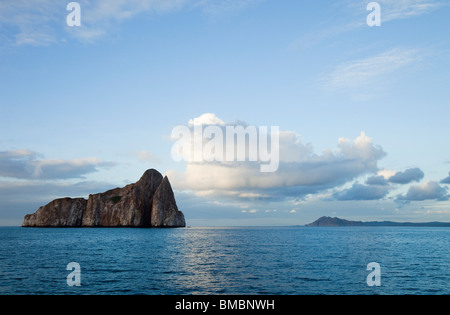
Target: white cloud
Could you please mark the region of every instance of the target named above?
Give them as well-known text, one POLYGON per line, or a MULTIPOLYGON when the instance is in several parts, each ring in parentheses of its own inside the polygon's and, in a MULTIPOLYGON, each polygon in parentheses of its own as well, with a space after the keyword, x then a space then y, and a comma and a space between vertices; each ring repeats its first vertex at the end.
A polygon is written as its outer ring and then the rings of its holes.
POLYGON ((422 58, 420 51, 413 49, 395 48, 380 54, 363 59, 349 62, 339 65, 336 69, 324 77, 324 83, 326 88, 334 90, 356 90, 364 86, 377 85, 392 78, 393 74, 398 72, 407 66, 420 61, 422 58))
POLYGON ((69 1, 65 2, 50 0, 3 0, 0 4, 0 29, 4 28, 9 30, 9 34, 5 35, 7 42, 17 45, 32 45, 36 46, 47 45, 63 40, 67 34, 83 42, 93 42, 111 32, 116 26, 125 21, 144 13, 157 14, 165 14, 185 8, 199 8, 209 15, 212 15, 227 11, 241 9, 264 0, 238 0, 234 1, 224 0, 77 0, 81 8, 81 27, 69 27, 64 23, 69 12, 66 7, 69 1))
POLYGON ((264 195, 259 193, 240 193, 237 195, 241 198, 265 198, 269 197, 268 195, 264 195))
POLYGON ((398 172, 394 170, 390 170, 384 169, 379 171, 378 171, 377 175, 379 176, 383 176, 385 180, 388 180, 398 172))
POLYGON ((273 173, 262 173, 258 164, 247 160, 243 162, 226 162, 188 161, 184 172, 171 171, 167 172, 175 189, 195 191, 198 196, 222 196, 246 198, 284 198, 288 196, 302 197, 308 194, 314 194, 343 184, 367 173, 373 173, 378 171, 377 163, 385 154, 381 147, 374 144, 371 138, 363 133, 353 140, 341 138, 335 148, 326 150, 319 154, 315 153, 312 145, 303 143, 300 138, 290 131, 280 131, 279 135, 280 163, 278 171, 273 173), (235 193, 230 195, 230 191, 235 193))
MULTIPOLYGON (((59 31, 64 28, 67 33, 83 42, 92 42, 108 34, 117 25, 142 13, 165 14, 186 8, 193 9, 200 9, 208 16, 216 16, 228 12, 236 12, 257 5, 266 0, 78 0, 81 6, 82 14, 82 26, 73 28, 63 27, 65 19, 69 12, 65 9, 68 2, 58 2, 51 0, 2 0, 0 7, 0 27, 15 28, 19 30, 9 36, 8 40, 18 45, 48 45, 61 40, 65 35, 59 31)), ((418 16, 432 12, 449 3, 442 1, 410 0, 380 0, 383 12, 382 20, 385 22, 418 16)), ((358 22, 361 16, 367 13, 364 5, 347 1, 339 5, 351 10, 355 18, 346 25, 333 25, 325 30, 314 31, 311 35, 304 38, 309 43, 355 29, 363 23, 358 22)))
POLYGON ((226 122, 224 122, 220 119, 213 113, 205 113, 198 117, 190 120, 188 124, 190 127, 204 125, 213 125, 224 126, 226 122))
POLYGON ((418 16, 432 12, 443 6, 448 5, 448 2, 442 1, 416 0, 378 0, 382 8, 382 18, 383 22, 386 22, 394 20, 410 18, 418 16))
POLYGON ((67 15, 70 13, 66 7, 69 2, 64 2, 49 0, 2 0, 0 8, 0 28, 4 27, 12 30, 17 29, 15 33, 8 34, 9 40, 17 45, 32 45, 36 46, 47 45, 60 41, 64 36, 60 30, 66 30, 68 33, 82 41, 90 41, 95 40, 105 35, 112 24, 119 23, 140 13, 148 11, 161 12, 165 12, 175 9, 180 8, 185 1, 179 0, 77 0, 81 7, 81 13, 82 27, 68 27, 65 23, 67 15))
MULTIPOLYGON (((363 28, 368 28, 365 18, 370 13, 367 9, 367 4, 374 0, 359 1, 349 0, 336 1, 331 5, 335 14, 329 14, 328 20, 320 20, 320 27, 314 28, 310 31, 304 34, 298 39, 292 42, 290 46, 292 49, 301 50, 315 46, 321 43, 328 43, 331 39, 335 39, 340 35, 363 28)), ((382 24, 397 20, 417 17, 425 14, 429 14, 445 6, 450 5, 449 1, 412 0, 379 0, 381 7, 381 20, 382 24)))
POLYGON ((450 210, 446 209, 444 210, 427 210, 426 213, 428 215, 433 214, 446 215, 450 215, 450 210))
MULTIPOLYGON (((390 21, 402 19, 406 19, 428 14, 444 6, 448 6, 449 5, 448 1, 436 0, 377 0, 381 7, 382 24, 390 21)), ((368 14, 366 8, 368 3, 374 0, 367 0, 362 3, 359 1, 352 1, 344 0, 347 8, 353 11, 356 16, 360 17, 368 14)))
POLYGON ((241 213, 248 213, 253 214, 258 213, 258 210, 256 209, 253 209, 249 210, 242 210, 241 213))
POLYGON ((119 24, 124 21, 132 18, 140 14, 148 12, 160 14, 161 13, 167 13, 172 11, 181 9, 185 4, 189 2, 188 0, 103 0, 79 0, 82 10, 82 26, 74 28, 66 28, 72 35, 82 41, 94 41, 103 36, 115 25, 119 24))
POLYGON ((49 45, 56 42, 55 38, 50 34, 35 30, 29 30, 23 29, 16 37, 16 44, 19 45, 45 46, 49 45))
POLYGON ((0 29, 6 29, 10 28, 15 30, 15 33, 7 37, 9 42, 18 45, 32 45, 36 46, 47 45, 55 42, 55 33, 54 28, 50 25, 54 25, 57 19, 57 11, 66 7, 60 3, 55 5, 55 1, 45 0, 24 0, 20 1, 10 0, 3 0, 0 7, 0 29))

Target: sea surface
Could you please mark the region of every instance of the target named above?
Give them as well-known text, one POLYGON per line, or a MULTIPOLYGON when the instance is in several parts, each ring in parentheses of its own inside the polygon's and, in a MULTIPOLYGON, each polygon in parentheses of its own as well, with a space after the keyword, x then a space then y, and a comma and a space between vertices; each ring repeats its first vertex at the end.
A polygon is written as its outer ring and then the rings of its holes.
POLYGON ((0 227, 0 294, 90 294, 99 295, 122 294, 157 295, 226 295, 230 294, 261 295, 337 294, 341 295, 360 294, 429 294, 450 295, 450 228, 402 227, 353 227, 331 228, 285 227, 194 228, 174 229, 97 229, 93 228, 69 229, 46 229, 11 227, 0 227), (73 269, 67 270, 67 265, 74 261, 80 265, 80 286, 68 286, 67 278, 73 269), (380 265, 380 286, 369 286, 367 279, 372 270, 367 270, 367 265, 374 261, 380 265))

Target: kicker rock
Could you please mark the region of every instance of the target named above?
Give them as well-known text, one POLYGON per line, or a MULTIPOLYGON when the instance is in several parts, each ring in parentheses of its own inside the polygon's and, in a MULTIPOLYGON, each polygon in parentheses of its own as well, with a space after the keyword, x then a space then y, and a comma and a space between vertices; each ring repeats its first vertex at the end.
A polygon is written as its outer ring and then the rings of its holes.
POLYGON ((35 214, 25 216, 23 227, 186 227, 183 213, 178 210, 172 189, 168 179, 163 177, 158 171, 152 169, 145 172, 138 182, 121 188, 113 189, 103 193, 90 195, 88 200, 82 199, 72 199, 68 198, 55 200, 46 206, 40 208, 35 214))

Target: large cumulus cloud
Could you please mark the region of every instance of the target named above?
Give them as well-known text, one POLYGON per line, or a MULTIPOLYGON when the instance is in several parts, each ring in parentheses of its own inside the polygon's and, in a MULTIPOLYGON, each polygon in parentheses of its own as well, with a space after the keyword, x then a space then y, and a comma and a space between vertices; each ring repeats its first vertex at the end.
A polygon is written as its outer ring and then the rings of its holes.
MULTIPOLYGON (((316 153, 311 144, 305 144, 296 133, 288 131, 279 131, 279 167, 277 171, 272 173, 261 173, 259 163, 249 162, 225 162, 187 161, 185 172, 169 171, 168 174, 177 189, 194 191, 198 195, 220 195, 247 196, 267 198, 282 198, 288 196, 300 197, 309 194, 315 193, 342 185, 363 175, 378 172, 378 161, 384 157, 385 153, 381 147, 375 144, 364 132, 352 140, 344 138, 338 139, 336 147, 325 150, 320 153, 316 153)), ((223 128, 227 125, 234 125, 238 123, 225 123, 213 114, 205 114, 190 121, 190 129, 196 124, 204 123, 206 125, 213 123, 223 128)))

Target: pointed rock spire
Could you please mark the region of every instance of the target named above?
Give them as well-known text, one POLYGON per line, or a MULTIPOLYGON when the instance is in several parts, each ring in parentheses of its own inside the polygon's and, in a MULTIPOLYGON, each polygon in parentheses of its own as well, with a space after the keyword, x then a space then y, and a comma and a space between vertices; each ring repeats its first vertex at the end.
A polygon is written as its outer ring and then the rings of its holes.
POLYGON ((156 227, 186 227, 185 220, 183 213, 179 211, 177 206, 172 188, 170 183, 167 177, 164 177, 154 196, 153 200, 151 222, 152 226, 156 227))

